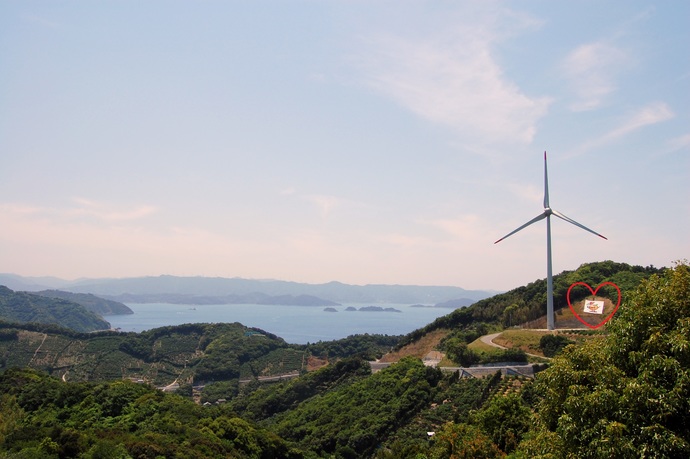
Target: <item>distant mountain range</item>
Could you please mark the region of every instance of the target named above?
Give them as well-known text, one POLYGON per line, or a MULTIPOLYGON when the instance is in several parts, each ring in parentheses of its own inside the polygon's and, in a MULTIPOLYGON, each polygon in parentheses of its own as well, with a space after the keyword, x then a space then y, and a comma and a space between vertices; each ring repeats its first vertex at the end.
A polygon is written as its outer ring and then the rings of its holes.
POLYGON ((78 293, 87 293, 122 302, 145 302, 206 303, 210 302, 231 303, 303 304, 319 306, 347 303, 385 303, 433 305, 463 298, 462 305, 489 297, 497 293, 493 291, 468 290, 458 287, 442 286, 386 285, 379 284, 353 285, 336 282, 321 284, 310 284, 276 280, 257 280, 237 278, 203 277, 182 277, 166 275, 154 277, 142 277, 115 279, 86 279, 67 281, 51 277, 32 278, 9 274, 0 274, 0 284, 15 290, 34 291, 57 289, 78 293))

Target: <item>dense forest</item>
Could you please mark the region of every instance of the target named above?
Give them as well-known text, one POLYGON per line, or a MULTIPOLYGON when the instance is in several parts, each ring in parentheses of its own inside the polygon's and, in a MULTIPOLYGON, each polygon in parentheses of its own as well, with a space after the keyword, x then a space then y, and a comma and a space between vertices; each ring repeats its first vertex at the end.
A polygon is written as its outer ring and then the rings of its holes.
MULTIPOLYGON (((413 343, 427 334, 419 331, 403 338, 369 336, 299 347, 290 346, 270 334, 236 324, 188 325, 186 330, 160 329, 141 334, 96 334, 117 344, 98 358, 117 353, 138 359, 141 365, 165 366, 165 362, 177 362, 177 369, 193 366, 192 379, 175 393, 158 390, 150 384, 123 379, 121 375, 76 378, 77 371, 63 372, 59 366, 36 368, 32 364, 2 366, 0 377, 0 458, 164 458, 225 457, 276 458, 405 458, 424 459, 501 457, 524 458, 637 457, 690 458, 690 269, 685 261, 668 270, 614 265, 611 273, 606 263, 581 266, 591 286, 613 278, 623 289, 623 304, 604 332, 592 334, 584 342, 572 343, 556 334, 543 341, 553 359, 535 378, 502 376, 500 372, 483 378, 462 378, 459 373, 424 365, 420 358, 406 357, 372 375, 367 360, 403 343, 413 343), (256 375, 280 364, 268 357, 278 352, 328 361, 328 366, 299 370, 295 378, 263 384, 256 375), (224 398, 195 399, 197 381, 205 379, 211 390, 221 379, 229 387, 224 398), (195 353, 178 361, 171 342, 194 344, 195 353), (256 376, 242 383, 244 372, 256 376)), ((469 342, 474 336, 506 327, 504 312, 499 305, 531 308, 531 298, 540 296, 538 282, 452 313, 427 327, 428 331, 448 329, 445 342, 469 342)), ((24 335, 40 333, 48 338, 57 334, 5 324, 0 330, 0 345, 17 347, 24 335)), ((86 335, 61 332, 75 346, 94 346, 86 335)), ((558 285, 573 279, 565 276, 558 285)))
POLYGON ((16 292, 4 286, 0 286, 0 320, 23 323, 59 324, 64 327, 81 332, 109 329, 111 325, 98 314, 88 309, 83 305, 68 299, 51 297, 23 292, 16 292))
POLYGON ((127 306, 120 302, 101 298, 92 294, 76 293, 58 290, 45 290, 32 293, 49 298, 57 298, 67 300, 81 305, 90 311, 100 315, 112 315, 133 314, 133 311, 127 306))

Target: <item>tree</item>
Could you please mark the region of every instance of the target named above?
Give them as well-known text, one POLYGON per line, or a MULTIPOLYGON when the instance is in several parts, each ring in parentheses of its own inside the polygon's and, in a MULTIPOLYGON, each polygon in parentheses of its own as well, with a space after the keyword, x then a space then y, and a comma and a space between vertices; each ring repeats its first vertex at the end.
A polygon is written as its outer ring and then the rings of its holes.
POLYGON ((612 457, 623 458, 632 457, 679 458, 690 457, 690 269, 686 263, 679 262, 675 267, 644 281, 621 308, 608 327, 609 336, 593 340, 580 347, 569 346, 554 360, 551 368, 542 373, 535 387, 543 395, 535 419, 535 429, 520 447, 523 457, 612 457))
POLYGON ((0 444, 2 444, 7 436, 12 433, 17 425, 25 415, 25 414, 21 407, 17 404, 15 395, 3 394, 0 397, 0 444))
POLYGON ((513 451, 517 446, 521 439, 523 434, 528 430, 529 422, 531 412, 518 394, 513 393, 505 396, 498 395, 489 400, 473 417, 473 421, 483 430, 500 449, 507 453, 513 451))
POLYGON ((539 346, 543 353, 547 357, 553 357, 560 352, 568 345, 575 342, 562 335, 546 334, 540 338, 539 346))
POLYGON ((444 343, 447 355, 452 361, 462 366, 468 367, 470 365, 478 363, 480 359, 478 355, 469 348, 468 349, 467 343, 458 338, 452 338, 444 343))
POLYGON ((500 458, 505 456, 502 451, 493 443, 489 437, 482 432, 480 428, 472 425, 464 424, 447 423, 434 437, 434 445, 431 450, 431 458, 436 459, 477 459, 500 458))

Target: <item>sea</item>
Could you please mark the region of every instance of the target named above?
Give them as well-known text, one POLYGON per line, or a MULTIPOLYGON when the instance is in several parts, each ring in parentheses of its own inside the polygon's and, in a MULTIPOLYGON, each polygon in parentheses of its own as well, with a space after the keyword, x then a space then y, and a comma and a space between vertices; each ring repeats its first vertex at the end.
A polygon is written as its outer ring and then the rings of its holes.
POLYGON ((402 335, 423 327, 437 318, 451 313, 452 309, 444 308, 422 307, 400 304, 376 304, 381 308, 392 308, 400 312, 384 311, 360 311, 359 309, 373 304, 347 304, 328 308, 336 311, 328 311, 322 306, 267 305, 245 304, 202 305, 155 303, 140 304, 136 303, 125 303, 135 314, 123 315, 109 315, 104 317, 113 328, 128 332, 140 332, 160 327, 190 323, 229 323, 238 322, 249 327, 255 327, 283 338, 287 342, 293 344, 304 344, 341 339, 356 334, 369 334, 402 335), (358 310, 346 310, 349 306, 358 310))

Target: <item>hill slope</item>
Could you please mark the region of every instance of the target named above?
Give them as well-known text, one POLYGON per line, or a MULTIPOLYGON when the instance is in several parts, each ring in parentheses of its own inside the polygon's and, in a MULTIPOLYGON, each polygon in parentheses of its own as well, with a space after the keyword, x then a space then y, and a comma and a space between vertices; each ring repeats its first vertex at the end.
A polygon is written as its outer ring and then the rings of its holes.
MULTIPOLYGON (((624 304, 605 332, 595 340, 568 347, 551 361, 551 368, 537 374, 535 380, 497 375, 472 380, 425 366, 419 359, 409 357, 375 374, 370 374, 364 361, 353 357, 293 379, 261 386, 254 382, 241 386, 226 403, 201 407, 179 397, 126 381, 103 383, 69 383, 27 370, 11 370, 0 373, 0 452, 23 457, 168 457, 278 457, 399 458, 496 457, 639 457, 639 451, 648 451, 651 457, 687 457, 690 452, 690 341, 690 272, 686 264, 652 277, 633 290, 625 286, 627 268, 613 272, 624 291, 624 304)), ((23 357, 32 367, 52 368, 53 374, 70 382, 87 369, 116 379, 158 372, 161 381, 184 383, 187 370, 216 384, 236 385, 235 375, 244 371, 257 375, 296 364, 299 348, 288 346, 277 337, 235 324, 171 326, 141 334, 106 332, 93 334, 49 333, 32 327, 16 328, 3 323, 0 328, 0 365, 17 356, 18 342, 33 342, 23 357), (94 356, 88 365, 59 360, 70 354, 94 356)), ((501 326, 502 315, 489 315, 495 304, 488 303, 483 310, 472 307, 451 313, 444 323, 459 324, 445 329, 456 341, 501 326), (473 314, 484 314, 485 322, 473 321, 473 314)), ((577 276, 602 271, 603 266, 584 265, 577 276)), ((185 395, 191 392, 189 385, 182 384, 185 395)))
POLYGON ((32 293, 34 294, 50 298, 59 298, 83 305, 86 309, 99 315, 110 315, 133 314, 132 310, 124 304, 116 301, 101 298, 91 294, 74 293, 58 290, 45 290, 32 293))
POLYGON ((110 324, 95 313, 88 310, 82 305, 64 299, 50 298, 24 292, 15 292, 4 286, 0 286, 0 320, 22 323, 27 323, 31 322, 45 324, 54 324, 80 332, 110 329, 110 324))

